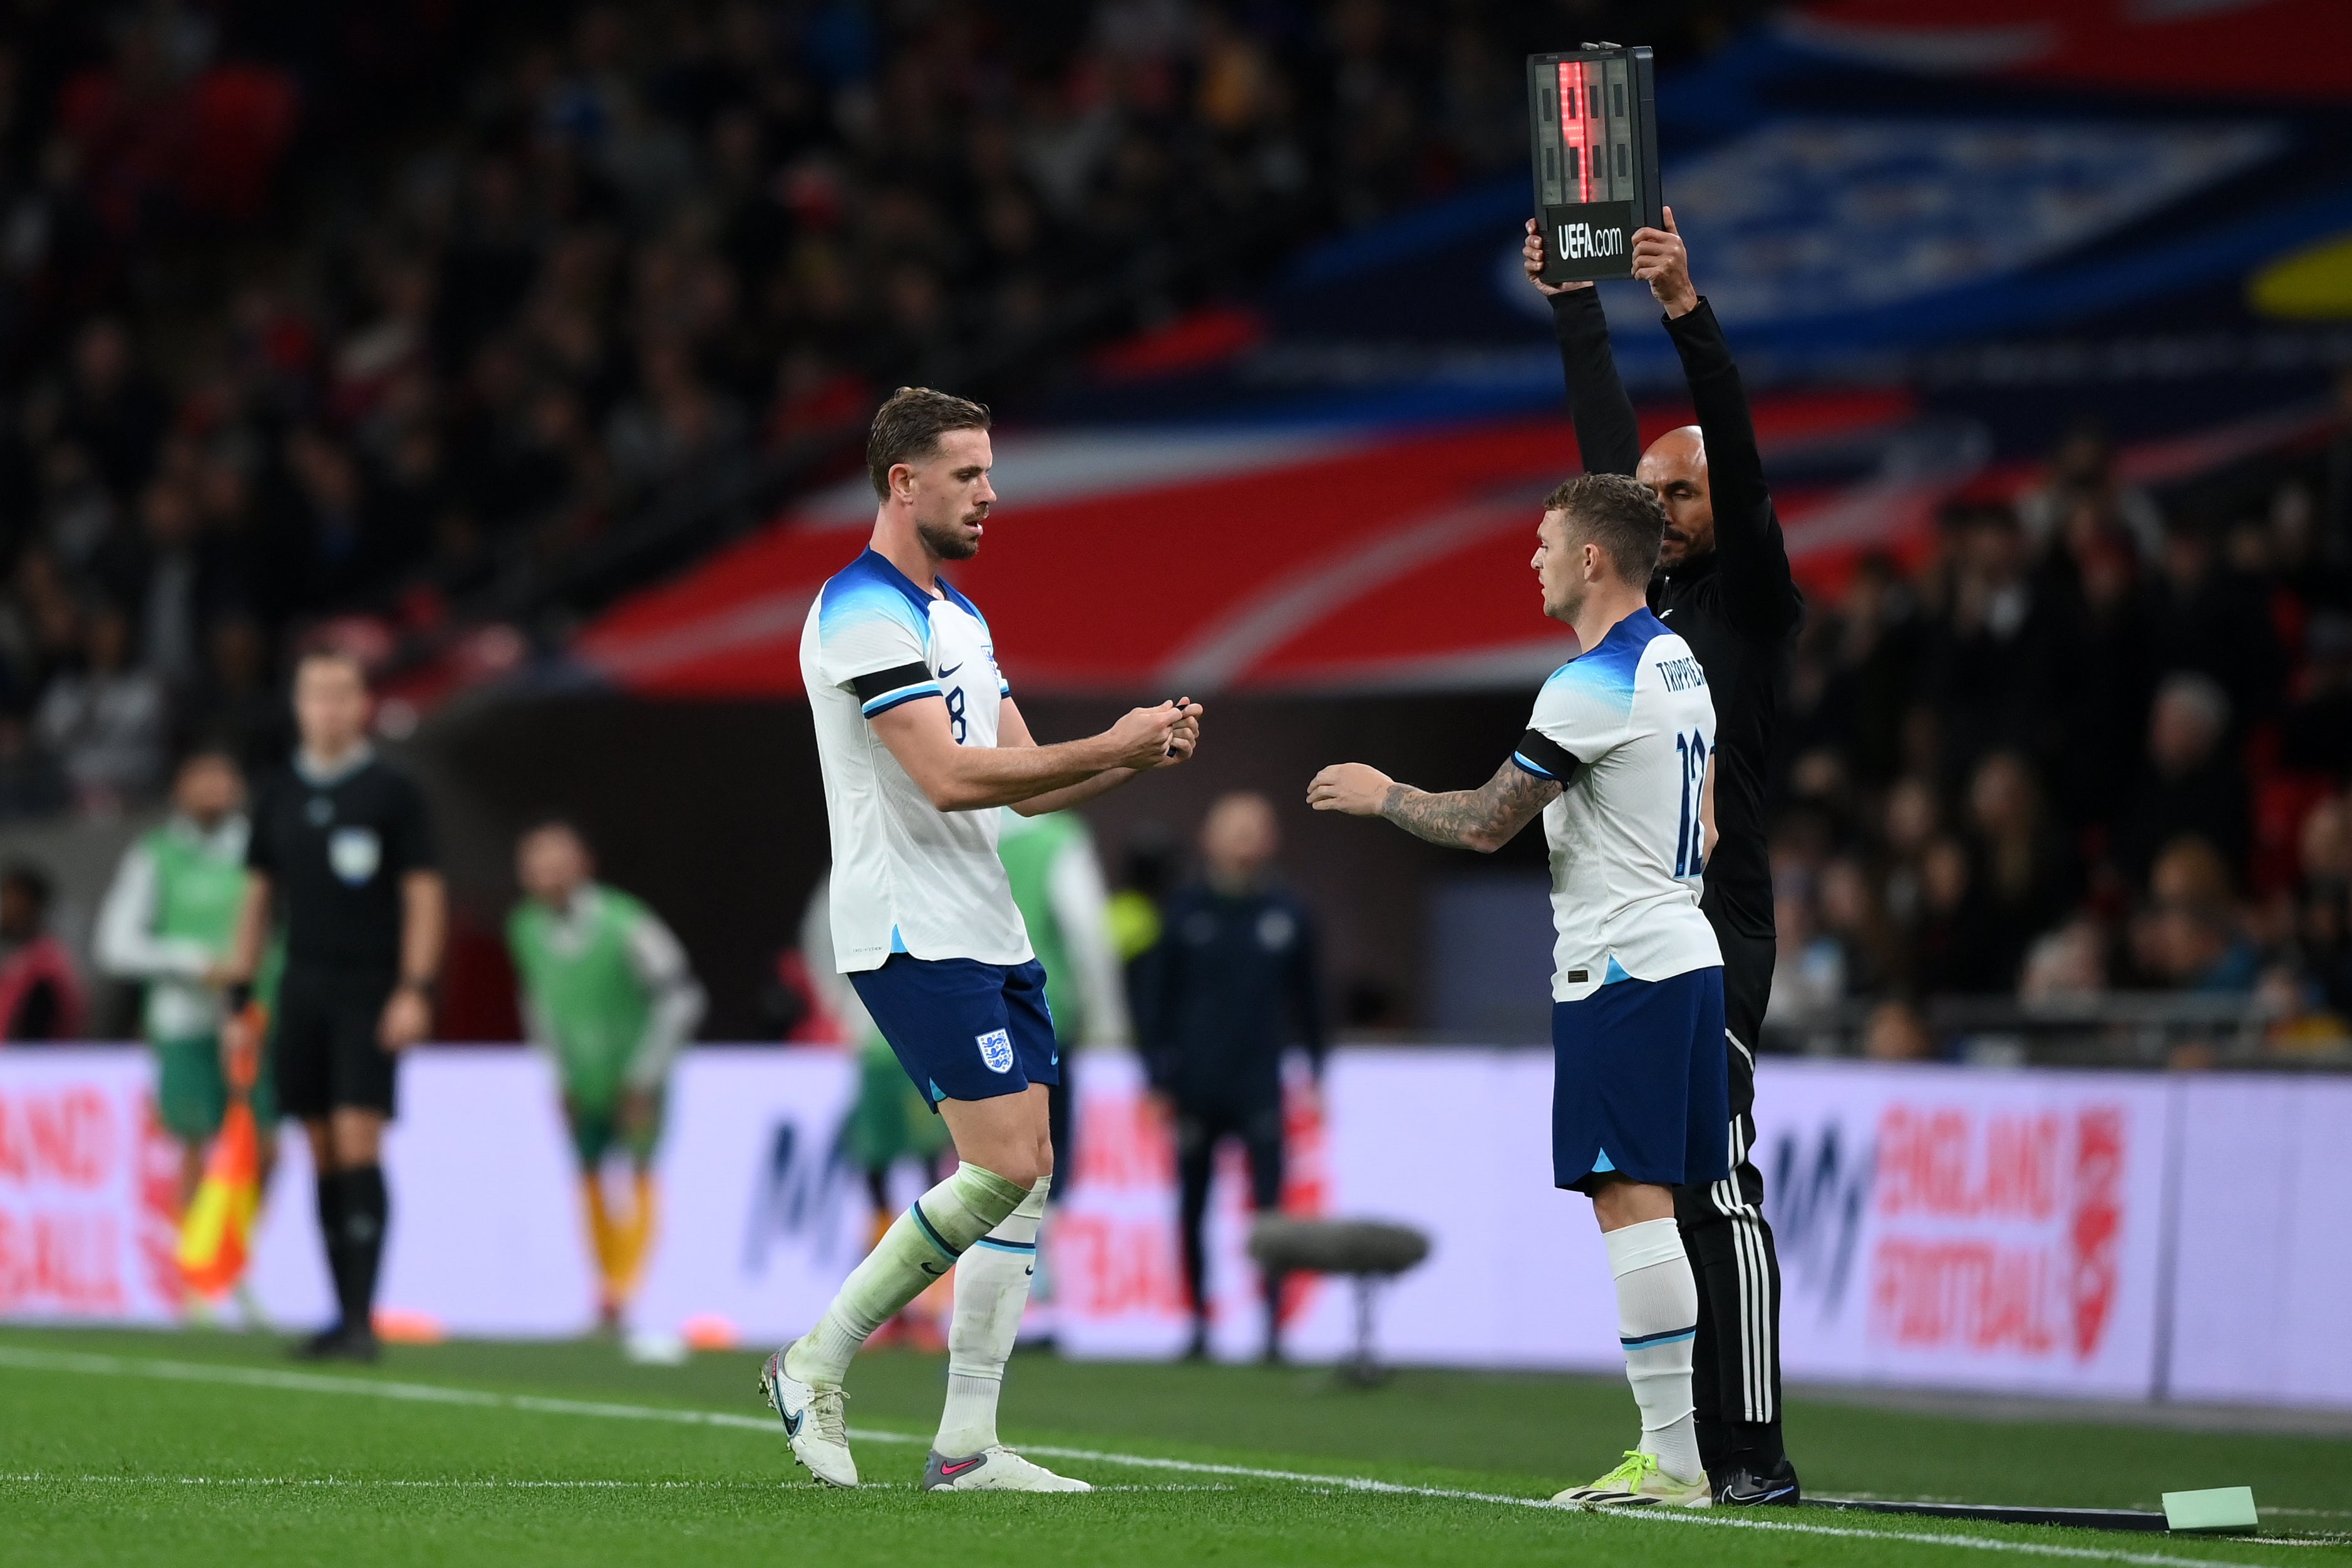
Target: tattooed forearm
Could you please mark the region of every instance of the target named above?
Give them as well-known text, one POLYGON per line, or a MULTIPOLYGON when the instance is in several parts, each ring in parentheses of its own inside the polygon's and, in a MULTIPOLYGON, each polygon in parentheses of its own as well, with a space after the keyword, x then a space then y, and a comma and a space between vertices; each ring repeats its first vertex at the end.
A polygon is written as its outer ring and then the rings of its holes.
POLYGON ((1488 783, 1478 790, 1432 794, 1401 783, 1391 786, 1381 805, 1381 817, 1430 843, 1490 852, 1507 843, 1560 792, 1558 783, 1536 777, 1507 760, 1488 783))

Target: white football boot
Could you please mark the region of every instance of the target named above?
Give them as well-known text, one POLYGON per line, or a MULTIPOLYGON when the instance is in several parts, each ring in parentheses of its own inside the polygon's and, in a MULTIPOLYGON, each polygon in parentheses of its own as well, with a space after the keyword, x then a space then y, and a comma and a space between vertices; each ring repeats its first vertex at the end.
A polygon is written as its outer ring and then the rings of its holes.
POLYGON ((795 1460, 821 1482, 834 1487, 855 1488, 860 1483, 846 1436, 845 1405, 846 1394, 839 1385, 815 1385, 793 1377, 783 1369, 789 1347, 772 1353, 762 1366, 759 1389, 781 1420, 795 1460))
POLYGON ((950 1458, 933 1449, 928 1457, 921 1486, 922 1490, 1001 1490, 1034 1492, 1091 1492, 1090 1483, 1055 1474, 1000 1444, 966 1458, 950 1458))

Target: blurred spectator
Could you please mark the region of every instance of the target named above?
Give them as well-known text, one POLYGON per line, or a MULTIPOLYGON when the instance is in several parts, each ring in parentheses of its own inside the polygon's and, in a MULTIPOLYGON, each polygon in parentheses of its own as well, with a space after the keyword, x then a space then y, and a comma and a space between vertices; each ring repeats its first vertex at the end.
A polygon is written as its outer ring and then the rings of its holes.
POLYGON ((209 631, 205 675, 187 702, 189 733, 201 742, 220 746, 249 772, 276 765, 292 752, 291 716, 281 688, 270 678, 265 632, 250 616, 231 615, 219 619, 209 631))
POLYGON ((1918 1061, 1930 1059, 1936 1055, 1932 1036, 1916 1009, 1905 1001, 1884 1002, 1872 1010, 1863 1034, 1863 1054, 1869 1059, 1885 1061, 1918 1061))
POLYGON ((1857 783, 1868 787, 1884 787, 1902 768, 1903 725, 1915 691, 1920 649, 1917 595, 1890 558, 1874 554, 1859 563, 1839 609, 1838 671, 1825 702, 1848 715, 1851 739, 1847 744, 1857 783))
POLYGON ((2042 578, 2071 631, 2067 668, 2057 705, 2063 727, 2053 756, 2053 798, 2066 820, 2075 826, 2105 823, 2137 784, 2156 650, 2151 644, 2137 560, 2131 541, 2105 526, 2068 531, 2062 548, 2046 558, 2042 578))
POLYGON ((2030 1004, 2095 997, 2107 988, 2104 935, 2096 922, 2086 918, 2077 918, 2034 939, 2026 953, 2019 986, 2020 999, 2030 1004))
POLYGON ((130 625, 121 611, 106 605, 89 616, 81 666, 62 671, 51 681, 36 717, 36 737, 58 758, 78 806, 86 813, 104 815, 152 793, 161 779, 168 721, 166 692, 155 672, 132 664, 130 625))
POLYGON ((2121 531, 2146 559, 2154 560, 2162 546, 2162 516, 2147 492, 2119 479, 2113 442, 2104 424, 2085 418, 2071 425, 2052 452, 2042 483, 2019 499, 2018 516, 2034 549, 2044 549, 2084 516, 2121 531))
POLYGON ((2135 886, 2146 886, 2156 854, 2182 836, 2193 836, 2216 853, 2231 881, 2243 866, 2250 835, 2250 808, 2243 775, 2223 747, 2230 728, 2231 702, 2220 684, 2208 675, 2182 670, 2166 677, 2158 687, 2148 722, 2147 752, 2151 771, 2117 830, 2117 860, 2135 886))
POLYGON ((1774 913, 1777 952, 1764 1020, 1769 1033, 1809 1044, 1815 1031, 1831 1024, 1846 988, 1843 954, 1836 941, 1817 930, 1811 900, 1801 894, 1782 894, 1775 898, 1774 913))
POLYGON ((1818 895, 1822 937, 1837 944, 1842 998, 1874 995, 1886 988, 1891 976, 1888 935, 1874 890, 1864 867, 1852 856, 1841 856, 1825 865, 1819 879, 1818 895))
POLYGON ((1907 931, 1916 926, 1924 910, 1924 867, 1926 851, 1937 836, 1939 826, 1937 803, 1933 789, 1925 780, 1913 776, 1899 780, 1888 793, 1881 830, 1885 859, 1882 869, 1885 911, 1898 931, 1907 931))
POLYGON ((46 926, 53 889, 47 872, 21 861, 0 873, 0 1041, 26 1042, 71 1040, 80 1038, 86 1012, 83 987, 68 950, 46 926))
POLYGON ((1993 930, 1967 847, 1956 838, 1939 837, 1927 847, 1920 866, 1920 905, 1912 942, 1911 983, 1921 994, 2007 991, 2010 984, 2005 935, 1993 930))
POLYGON ((2017 748, 2038 757, 2052 752, 2058 730, 2057 689, 2049 674, 2062 663, 2064 640, 2061 605, 2030 574, 2026 541, 2014 514, 2007 506, 1981 505, 1964 510, 1957 526, 1948 602, 1927 632, 1921 695, 1932 702, 1940 729, 1945 777, 1957 781, 1972 760, 1993 747, 2017 748))
POLYGON ((2326 800, 2307 817, 2299 841, 2301 881, 2295 896, 2294 963, 2312 994, 2311 999, 2344 1019, 2352 1020, 2352 795, 2326 800))
POLYGON ((2144 974, 2158 985, 2197 992, 2233 993, 2252 991, 2259 971, 2258 954, 2242 929, 2231 903, 2230 873, 2211 845, 2195 837, 2181 837, 2165 846, 2150 871, 2148 903, 2135 921, 2132 939, 2136 963, 2144 974))
POLYGON ((2340 779, 2352 775, 2352 616, 2337 611, 2315 615, 2307 626, 2304 676, 2281 721, 2280 761, 2288 767, 2327 773, 2340 779))
POLYGON ((2002 990, 2014 980, 2034 935, 2051 927, 2072 908, 2077 891, 2059 843, 2042 812, 2039 788, 2026 762, 2014 752, 2000 751, 1984 758, 1970 783, 1969 803, 1974 842, 1972 880, 1979 890, 1978 917, 1986 922, 1984 961, 1989 977, 2000 976, 2002 990))
POLYGON ((2284 685, 2284 663, 2260 585, 2221 561, 2210 529, 2196 519, 2179 519, 2167 528, 2159 565, 2147 590, 2147 637, 2172 669, 2203 672, 2220 684, 2242 721, 2265 717, 2277 707, 2284 685))

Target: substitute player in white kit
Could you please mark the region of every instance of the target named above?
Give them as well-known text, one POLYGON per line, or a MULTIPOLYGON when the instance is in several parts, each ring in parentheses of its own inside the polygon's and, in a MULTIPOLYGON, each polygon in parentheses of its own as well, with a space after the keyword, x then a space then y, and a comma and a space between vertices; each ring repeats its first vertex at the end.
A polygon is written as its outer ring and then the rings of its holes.
POLYGON ((1053 1167, 1046 1095, 1060 1074, 1045 982, 997 852, 998 806, 1031 815, 1075 806, 1147 770, 1181 763, 1197 744, 1202 708, 1180 700, 1135 710, 1091 739, 1042 747, 1033 740, 999 669, 987 621, 938 571, 976 554, 992 503, 989 416, 984 406, 924 388, 900 388, 878 410, 868 439, 868 472, 879 501, 870 548, 824 584, 805 623, 800 655, 822 762, 833 855, 830 906, 834 956, 909 1076, 947 1123, 961 1165, 893 1223, 809 1332, 767 1360, 760 1387, 781 1418, 795 1458, 824 1483, 858 1484, 845 1426, 843 1379, 859 1346, 934 1279, 957 1266, 946 1412, 921 1482, 926 1489, 1090 1490, 1002 1447, 996 1432, 997 1394, 1026 1300, 1053 1167))
POLYGON ((1698 1297, 1674 1216, 1673 1187, 1723 1178, 1729 1165, 1721 956, 1699 906, 1715 716, 1704 674, 1691 649, 1643 602, 1667 519, 1656 497, 1630 478, 1592 473, 1562 484, 1547 498, 1532 564, 1541 583, 1545 614, 1574 627, 1582 651, 1545 682, 1527 733, 1488 784, 1479 790, 1431 795, 1356 763, 1323 769, 1308 786, 1314 808, 1383 817, 1431 842, 1492 852, 1541 812, 1550 852, 1555 928, 1553 1149, 1556 1184, 1591 1196, 1616 1281, 1622 1346, 1642 1422, 1642 1440, 1609 1475, 1553 1500, 1593 1506, 1709 1506, 1712 1493, 1696 1445, 1691 1380, 1698 1297))

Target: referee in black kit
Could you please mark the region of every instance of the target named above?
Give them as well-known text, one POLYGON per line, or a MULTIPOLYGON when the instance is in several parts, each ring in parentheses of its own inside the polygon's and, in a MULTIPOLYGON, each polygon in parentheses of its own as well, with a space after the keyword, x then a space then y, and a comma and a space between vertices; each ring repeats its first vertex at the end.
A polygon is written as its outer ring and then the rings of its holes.
POLYGON ((1590 283, 1543 283, 1543 235, 1529 221, 1522 258, 1531 282, 1549 299, 1585 469, 1634 476, 1659 495, 1669 520, 1649 603, 1661 620, 1693 647, 1716 698, 1717 731, 1711 787, 1717 839, 1705 861, 1702 907, 1722 948, 1730 1089, 1732 1173, 1726 1181, 1676 1189, 1676 1215, 1697 1279, 1702 1307, 1693 1352, 1696 1434, 1717 1503, 1745 1505, 1799 1501, 1798 1478, 1783 1449, 1778 1328, 1781 1288, 1772 1233, 1762 1214, 1763 1179, 1753 1159, 1754 1054, 1772 977, 1776 941, 1763 805, 1774 725, 1803 607, 1766 482, 1743 386, 1710 305, 1692 287, 1686 252, 1667 208, 1664 229, 1635 232, 1632 266, 1664 309, 1664 325, 1679 355, 1698 424, 1668 432, 1643 451, 1633 410, 1615 371, 1602 305, 1590 283))
POLYGON ((294 704, 300 744, 289 769, 265 781, 253 802, 248 894, 227 968, 233 1012, 242 1010, 274 915, 283 927, 287 957, 273 1027, 276 1087, 283 1112, 304 1122, 316 1171, 319 1220, 340 1309, 339 1321, 297 1347, 308 1358, 375 1359, 372 1311, 389 1205, 379 1157, 383 1127, 394 1113, 396 1054, 426 1037, 446 931, 446 898, 422 795, 408 776, 377 758, 366 737, 372 704, 363 671, 348 655, 320 651, 301 658, 294 677, 294 704))

